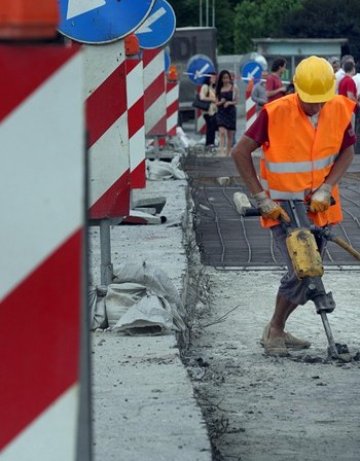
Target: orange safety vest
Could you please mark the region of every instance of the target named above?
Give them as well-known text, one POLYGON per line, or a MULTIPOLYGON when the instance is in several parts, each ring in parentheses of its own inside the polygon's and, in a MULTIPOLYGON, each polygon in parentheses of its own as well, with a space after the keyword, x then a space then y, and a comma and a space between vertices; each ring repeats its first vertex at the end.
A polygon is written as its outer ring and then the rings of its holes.
MULTIPOLYGON (((351 120, 355 103, 343 96, 337 96, 324 104, 319 115, 318 124, 316 130, 301 108, 296 94, 291 94, 269 103, 265 106, 268 116, 268 141, 263 146, 263 151, 260 163, 260 181, 264 189, 273 200, 305 200, 308 195, 322 184, 329 173, 337 157, 342 144, 344 133, 351 120)), ((342 214, 338 186, 331 191, 336 203, 325 212, 313 213, 309 212, 308 216, 313 223, 319 226, 338 223, 342 220, 342 214)), ((272 227, 280 222, 266 218, 261 218, 262 227, 272 227)))

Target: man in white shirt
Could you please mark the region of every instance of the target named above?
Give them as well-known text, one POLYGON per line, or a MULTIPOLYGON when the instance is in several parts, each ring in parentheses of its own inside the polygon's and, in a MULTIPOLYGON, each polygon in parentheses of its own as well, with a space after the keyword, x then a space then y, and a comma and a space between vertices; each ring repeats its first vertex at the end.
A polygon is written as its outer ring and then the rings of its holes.
POLYGON ((360 97, 360 78, 359 65, 355 65, 357 73, 352 77, 355 82, 356 85, 358 98, 360 97))

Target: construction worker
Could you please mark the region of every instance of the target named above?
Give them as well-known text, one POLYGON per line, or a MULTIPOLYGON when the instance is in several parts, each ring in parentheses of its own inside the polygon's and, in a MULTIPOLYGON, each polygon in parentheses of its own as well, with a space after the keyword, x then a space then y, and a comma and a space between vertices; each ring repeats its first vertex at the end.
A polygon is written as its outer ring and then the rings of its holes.
MULTIPOLYGON (((289 217, 281 205, 280 200, 294 200, 299 199, 309 203, 309 219, 317 226, 331 225, 342 221, 342 214, 338 186, 339 181, 353 161, 355 137, 350 121, 356 103, 343 96, 335 95, 335 78, 333 70, 329 62, 322 58, 312 56, 301 61, 296 68, 294 78, 295 93, 266 104, 251 127, 246 131, 232 151, 233 158, 260 212, 262 226, 271 229, 276 243, 287 262, 288 271, 281 280, 273 315, 269 323, 265 328, 261 341, 268 355, 287 356, 289 349, 302 349, 310 347, 310 342, 295 337, 285 331, 285 324, 289 316, 299 305, 303 305, 309 300, 305 283, 296 277, 285 243, 286 232, 280 222, 282 220, 289 222, 289 217), (260 160, 260 177, 258 178, 251 153, 262 146, 262 156, 260 160)), ((319 251, 324 249, 325 241, 319 243, 319 251)))

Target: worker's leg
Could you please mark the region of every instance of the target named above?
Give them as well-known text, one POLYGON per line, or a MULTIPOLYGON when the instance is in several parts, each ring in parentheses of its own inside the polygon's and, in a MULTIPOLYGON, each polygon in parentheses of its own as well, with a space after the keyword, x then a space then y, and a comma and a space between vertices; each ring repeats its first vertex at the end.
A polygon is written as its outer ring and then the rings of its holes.
POLYGON ((280 225, 272 229, 275 241, 284 258, 288 269, 286 273, 282 278, 277 296, 275 308, 273 315, 269 323, 265 328, 261 341, 268 353, 274 355, 285 355, 287 348, 296 349, 301 349, 311 347, 309 342, 295 337, 285 331, 285 324, 291 314, 299 305, 304 305, 307 301, 307 288, 305 284, 297 278, 294 272, 291 260, 288 254, 286 244, 286 234, 280 225))
POLYGON ((284 336, 285 324, 290 314, 295 310, 298 305, 291 302, 284 297, 278 293, 276 301, 275 309, 270 323, 270 328, 269 335, 270 337, 275 336, 284 336))

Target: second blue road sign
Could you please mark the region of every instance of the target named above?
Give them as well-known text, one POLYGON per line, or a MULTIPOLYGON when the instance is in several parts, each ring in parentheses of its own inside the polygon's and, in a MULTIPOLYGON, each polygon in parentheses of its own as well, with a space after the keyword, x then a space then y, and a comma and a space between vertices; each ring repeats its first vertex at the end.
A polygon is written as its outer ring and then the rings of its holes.
POLYGON ((194 84, 199 85, 203 84, 206 78, 209 74, 209 72, 215 72, 215 67, 212 61, 207 55, 197 54, 190 58, 187 65, 186 73, 194 84))
POLYGON ((242 79, 246 81, 253 79, 256 81, 260 80, 263 69, 262 67, 258 62, 254 61, 248 61, 243 67, 241 71, 242 79))
POLYGON ((155 49, 164 46, 171 38, 175 32, 176 24, 176 19, 174 11, 170 4, 164 0, 156 0, 150 14, 145 21, 135 33, 139 41, 139 44, 142 49, 155 49))

